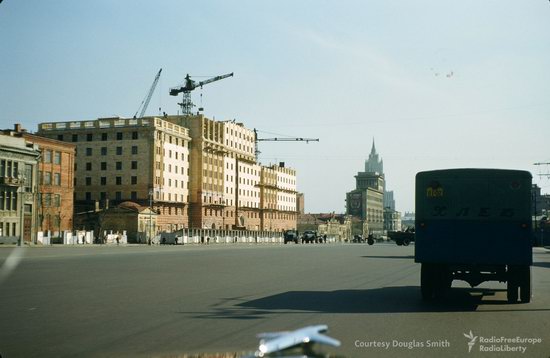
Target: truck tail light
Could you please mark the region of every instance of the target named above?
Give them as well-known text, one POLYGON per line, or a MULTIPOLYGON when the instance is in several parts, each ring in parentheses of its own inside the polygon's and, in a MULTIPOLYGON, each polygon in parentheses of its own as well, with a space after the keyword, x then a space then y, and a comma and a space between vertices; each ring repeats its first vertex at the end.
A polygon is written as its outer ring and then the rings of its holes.
POLYGON ((521 226, 522 229, 527 229, 528 228, 528 224, 526 223, 522 223, 521 226))

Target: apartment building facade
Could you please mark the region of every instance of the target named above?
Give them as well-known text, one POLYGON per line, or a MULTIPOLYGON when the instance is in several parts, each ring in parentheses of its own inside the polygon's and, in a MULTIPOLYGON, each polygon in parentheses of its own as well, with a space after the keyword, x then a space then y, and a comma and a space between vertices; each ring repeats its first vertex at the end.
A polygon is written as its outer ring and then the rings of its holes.
POLYGON ((169 116, 165 119, 188 128, 192 139, 190 159, 191 170, 190 221, 193 227, 220 229, 241 229, 267 231, 279 231, 296 228, 296 173, 293 169, 276 166, 264 167, 258 164, 255 151, 256 140, 254 131, 235 121, 216 121, 200 115, 192 116, 169 116))
POLYGON ((37 171, 40 153, 36 145, 28 142, 23 138, 14 136, 10 133, 0 135, 0 243, 17 243, 23 235, 24 242, 33 242, 36 235, 36 215, 37 171))
POLYGON ((157 117, 134 118, 130 119, 116 117, 85 121, 40 123, 38 134, 42 136, 72 143, 76 146, 74 189, 75 195, 75 213, 118 205, 123 202, 130 201, 146 207, 150 207, 158 214, 155 231, 172 231, 188 226, 189 178, 189 155, 190 139, 188 129, 157 117))

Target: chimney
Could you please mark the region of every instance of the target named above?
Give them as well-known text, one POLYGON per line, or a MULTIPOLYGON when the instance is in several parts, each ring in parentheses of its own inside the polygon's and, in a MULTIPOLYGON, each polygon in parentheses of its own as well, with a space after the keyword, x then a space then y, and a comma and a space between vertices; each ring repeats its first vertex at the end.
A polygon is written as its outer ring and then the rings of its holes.
POLYGON ((20 123, 18 123, 14 125, 14 131, 18 133, 22 131, 22 127, 20 123))

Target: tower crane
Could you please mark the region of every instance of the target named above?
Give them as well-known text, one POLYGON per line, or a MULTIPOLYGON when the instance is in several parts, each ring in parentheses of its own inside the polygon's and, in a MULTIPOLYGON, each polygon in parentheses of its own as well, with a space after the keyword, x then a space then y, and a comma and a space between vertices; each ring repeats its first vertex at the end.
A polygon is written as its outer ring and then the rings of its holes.
POLYGON ((206 84, 224 79, 228 77, 232 77, 233 73, 217 76, 203 81, 197 82, 191 79, 191 76, 188 74, 186 75, 184 84, 176 87, 170 88, 169 94, 172 96, 176 96, 180 93, 182 93, 182 102, 177 104, 181 105, 183 115, 190 115, 194 105, 191 100, 191 91, 195 90, 198 87, 202 88, 202 86, 206 84))
POLYGON ((302 141, 307 143, 312 142, 314 141, 319 142, 319 138, 307 138, 299 137, 291 138, 293 137, 271 138, 258 138, 257 129, 254 129, 255 147, 256 158, 261 153, 259 150, 258 146, 258 142, 263 141, 302 141))
MULTIPOLYGON (((548 165, 546 166, 550 165, 550 162, 539 162, 532 164, 538 166, 543 165, 548 165)), ((546 173, 548 174, 538 174, 540 177, 545 176, 550 178, 550 174, 546 173)))
POLYGON ((159 80, 161 74, 162 68, 158 71, 158 72, 149 90, 147 95, 141 103, 138 109, 134 115, 134 118, 141 118, 144 115, 149 104, 150 100, 159 80), (139 117, 138 116, 138 111, 139 113, 139 117), (140 111, 141 108, 141 113, 140 111))

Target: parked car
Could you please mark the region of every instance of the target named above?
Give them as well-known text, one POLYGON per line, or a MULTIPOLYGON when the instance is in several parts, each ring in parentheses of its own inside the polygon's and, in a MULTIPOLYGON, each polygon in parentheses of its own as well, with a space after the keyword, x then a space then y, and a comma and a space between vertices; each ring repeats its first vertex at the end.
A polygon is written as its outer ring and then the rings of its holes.
POLYGON ((284 233, 284 244, 286 244, 289 242, 293 242, 296 244, 298 244, 299 237, 298 236, 298 232, 295 230, 286 230, 284 233))

